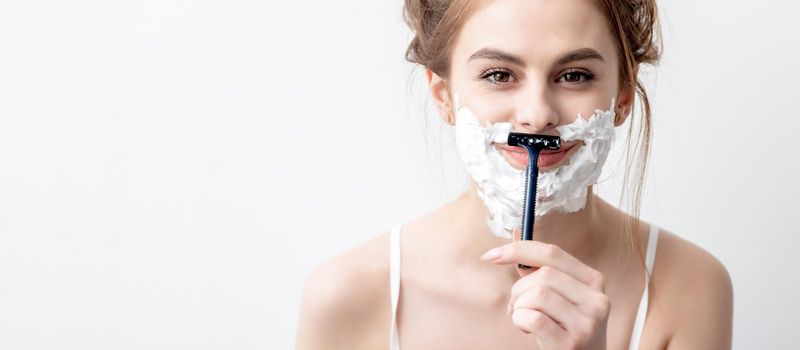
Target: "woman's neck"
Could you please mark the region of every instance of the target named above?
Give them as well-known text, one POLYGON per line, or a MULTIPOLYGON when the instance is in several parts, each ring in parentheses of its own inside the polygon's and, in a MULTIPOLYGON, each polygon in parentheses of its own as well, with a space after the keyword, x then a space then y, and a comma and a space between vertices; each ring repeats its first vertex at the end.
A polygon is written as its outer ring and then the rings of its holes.
MULTIPOLYGON (((586 205, 582 210, 571 213, 550 213, 535 220, 534 241, 555 244, 588 265, 596 263, 613 239, 610 235, 618 231, 614 214, 620 214, 617 210, 592 193, 593 188, 589 187, 586 205)), ((444 216, 442 232, 448 232, 443 237, 451 248, 450 258, 455 259, 457 263, 471 265, 476 264, 498 268, 478 259, 488 249, 512 242, 510 240, 494 236, 487 225, 488 210, 478 195, 477 184, 470 180, 470 188, 448 205, 444 216)), ((502 272, 513 278, 518 276, 514 265, 506 265, 509 271, 502 272)), ((518 235, 514 235, 513 240, 519 240, 518 235)))

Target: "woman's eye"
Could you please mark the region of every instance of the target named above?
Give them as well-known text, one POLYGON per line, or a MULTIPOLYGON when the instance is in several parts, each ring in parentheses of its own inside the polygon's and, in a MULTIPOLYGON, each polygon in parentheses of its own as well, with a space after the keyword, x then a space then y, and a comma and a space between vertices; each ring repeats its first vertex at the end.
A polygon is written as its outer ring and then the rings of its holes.
POLYGON ((581 71, 571 71, 566 73, 561 76, 566 82, 573 83, 579 83, 585 81, 591 80, 594 76, 590 73, 581 71), (583 78, 583 80, 580 79, 583 78))
POLYGON ((504 84, 512 82, 512 75, 510 72, 502 70, 491 70, 482 74, 481 78, 488 81, 493 84, 504 84))
POLYGON ((496 72, 491 74, 491 76, 495 82, 508 82, 510 79, 510 75, 506 73, 502 72, 496 72))

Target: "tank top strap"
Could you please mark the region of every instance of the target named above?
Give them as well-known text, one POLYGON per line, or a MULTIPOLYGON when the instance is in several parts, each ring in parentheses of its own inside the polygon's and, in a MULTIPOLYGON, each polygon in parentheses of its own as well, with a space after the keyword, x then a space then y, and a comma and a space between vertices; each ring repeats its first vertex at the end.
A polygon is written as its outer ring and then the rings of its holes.
POLYGON ((395 350, 400 350, 398 331, 396 321, 397 306, 399 298, 400 278, 400 268, 401 260, 400 241, 401 223, 392 228, 389 239, 390 243, 390 280, 391 302, 392 311, 391 316, 391 330, 390 349, 395 350))
POLYGON ((646 253, 646 264, 648 272, 652 274, 655 256, 657 249, 659 230, 658 226, 654 224, 650 224, 651 229, 648 238, 648 243, 646 253))
POLYGON ((645 275, 645 287, 639 304, 631 338, 629 345, 629 350, 634 350, 638 349, 640 340, 642 334, 648 308, 649 296, 649 274, 652 274, 655 256, 657 249, 659 230, 658 226, 651 223, 647 246, 645 256, 645 260, 647 272, 645 275))

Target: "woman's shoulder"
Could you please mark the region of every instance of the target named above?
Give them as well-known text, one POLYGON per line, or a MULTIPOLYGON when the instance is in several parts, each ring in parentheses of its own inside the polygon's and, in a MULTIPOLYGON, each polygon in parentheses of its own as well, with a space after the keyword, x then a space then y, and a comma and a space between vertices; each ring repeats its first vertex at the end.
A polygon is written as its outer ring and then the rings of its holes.
POLYGON ((709 290, 723 292, 731 286, 731 280, 727 270, 721 261, 705 249, 671 231, 661 228, 657 248, 656 261, 654 265, 654 283, 661 282, 671 290, 694 294, 709 290), (659 277, 665 277, 659 281, 659 277))
POLYGON ((389 335, 391 306, 389 284, 389 232, 385 231, 360 244, 326 260, 314 269, 306 279, 301 300, 297 339, 298 349, 309 348, 339 348, 332 342, 341 341, 342 348, 352 348, 353 344, 374 343, 382 344, 389 335), (385 337, 381 331, 372 331, 378 327, 386 330, 385 337))
POLYGON ((317 299, 326 299, 337 298, 336 303, 357 302, 361 303, 375 298, 377 293, 384 290, 388 291, 389 277, 389 232, 385 231, 343 252, 324 261, 314 269, 308 277, 304 288, 305 296, 317 297, 317 299))
POLYGON ((695 347, 699 344, 707 344, 709 348, 724 348, 724 339, 730 340, 730 328, 732 320, 733 290, 730 275, 721 261, 705 249, 668 230, 661 228, 659 237, 657 252, 653 269, 653 285, 657 292, 654 301, 658 309, 662 309, 672 331, 669 349, 684 346, 695 347))

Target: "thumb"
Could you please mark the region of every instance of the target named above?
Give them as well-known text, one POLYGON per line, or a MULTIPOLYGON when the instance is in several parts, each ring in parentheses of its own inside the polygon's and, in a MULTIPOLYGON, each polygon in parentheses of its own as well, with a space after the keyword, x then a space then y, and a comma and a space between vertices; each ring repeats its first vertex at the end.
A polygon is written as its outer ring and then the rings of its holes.
MULTIPOLYGON (((520 268, 519 269, 518 265, 516 269, 520 277, 524 277, 538 270, 539 269, 538 267, 520 268)), ((520 228, 516 228, 512 230, 512 237, 515 243, 516 242, 521 241, 521 230, 520 228)))

